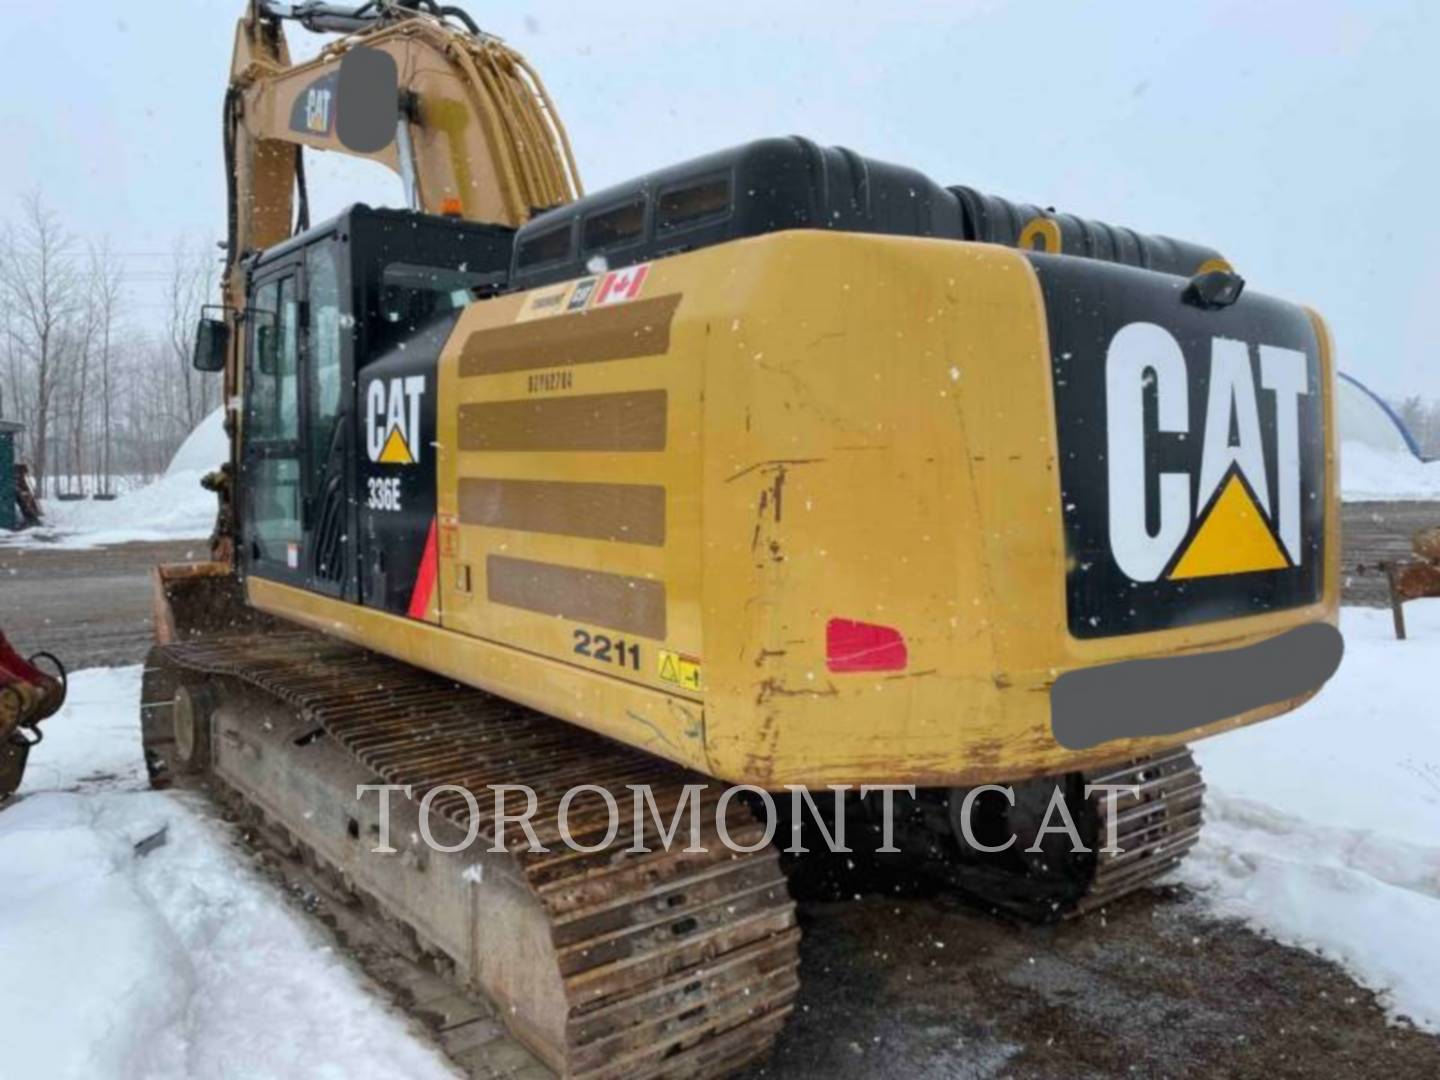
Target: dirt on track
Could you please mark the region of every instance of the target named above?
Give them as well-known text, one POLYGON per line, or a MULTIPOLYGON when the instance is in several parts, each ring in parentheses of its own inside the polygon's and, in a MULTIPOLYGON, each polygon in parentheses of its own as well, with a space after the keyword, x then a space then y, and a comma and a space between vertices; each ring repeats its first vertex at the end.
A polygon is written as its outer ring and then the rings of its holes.
MULTIPOLYGON (((1039 1080, 1110 1077, 1367 1077, 1430 1080, 1440 1076, 1440 1039, 1388 1022, 1372 995, 1330 962, 1263 938, 1238 924, 1214 921, 1179 887, 1153 890, 1078 921, 1054 927, 1020 926, 972 908, 902 874, 851 868, 843 858, 795 878, 803 936, 800 998, 794 1016, 769 1061, 746 1074, 752 1080, 910 1076, 1039 1080)), ((130 545, 90 551, 0 548, 0 625, 22 649, 51 648, 73 668, 141 662, 150 643, 149 569, 155 562, 204 558, 204 541, 130 545)), ((1440 515, 1412 504, 1396 517, 1406 523, 1440 515)))

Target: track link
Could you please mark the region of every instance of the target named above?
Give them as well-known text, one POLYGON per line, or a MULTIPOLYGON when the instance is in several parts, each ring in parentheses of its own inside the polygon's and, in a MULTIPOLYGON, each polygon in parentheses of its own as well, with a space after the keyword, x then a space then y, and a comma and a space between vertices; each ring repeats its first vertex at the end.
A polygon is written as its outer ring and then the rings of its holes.
MULTIPOLYGON (((959 821, 968 789, 924 789, 896 815, 894 836, 901 849, 894 865, 910 866, 982 907, 1032 923, 1051 923, 1084 915, 1149 886, 1174 867, 1197 842, 1202 824, 1204 784, 1190 750, 1183 746, 1153 756, 1119 762, 1092 771, 1035 778, 1010 786, 1009 809, 996 811, 998 796, 990 795, 990 811, 978 811, 970 820, 985 845, 1010 844, 986 851, 970 846, 959 821), (1070 837, 1051 818, 1049 802, 1057 790, 1063 797, 1081 847, 1073 851, 1070 837), (1111 798, 1101 791, 1085 794, 1093 785, 1125 788, 1111 798), (1050 834, 1037 840, 1042 820, 1049 825, 1050 834)), ((883 832, 868 806, 859 821, 876 845, 883 832)))
MULTIPOLYGON (((581 1077, 723 1076, 765 1055, 790 1012, 798 987, 798 938, 793 906, 773 847, 741 855, 720 842, 714 817, 720 788, 705 778, 522 707, 315 633, 214 636, 155 648, 147 668, 144 715, 147 760, 157 785, 168 782, 176 756, 174 702, 181 686, 208 716, 216 779, 273 830, 315 850, 342 882, 361 877, 373 867, 356 859, 392 859, 389 874, 369 891, 387 917, 412 925, 418 939, 453 965, 457 991, 485 989, 513 1034, 556 1074, 581 1077), (370 832, 349 819, 352 857, 334 856, 333 836, 310 845, 305 832, 321 827, 288 818, 264 785, 279 782, 275 756, 317 751, 328 740, 372 782, 410 785, 412 806, 433 791, 431 813, 464 835, 472 824, 471 804, 452 785, 477 793, 478 848, 491 848, 497 829, 486 785, 524 783, 536 791, 539 811, 530 819, 545 853, 529 851, 524 833, 512 825, 505 835, 509 854, 491 855, 476 892, 475 927, 407 908, 408 884, 389 880, 408 873, 423 880, 428 853, 408 850, 397 856, 369 855, 370 832), (567 820, 574 843, 598 850, 583 854, 564 844, 558 810, 567 789, 582 784, 601 786, 624 800, 630 785, 651 785, 660 821, 670 822, 688 784, 706 785, 700 797, 701 852, 685 851, 687 829, 665 850, 648 815, 637 835, 623 800, 620 832, 605 843, 611 817, 601 795, 591 791, 574 798, 567 820), (520 905, 517 923, 542 929, 511 943, 504 922, 520 905), (506 955, 495 964, 486 941, 506 955), (638 836, 651 851, 631 852, 638 836)), ((731 800, 725 820, 734 842, 750 846, 764 833, 742 802, 731 800)), ((316 807, 314 817, 334 816, 334 807, 316 807)))
POLYGON ((1105 799, 1098 800, 1098 837, 1103 843, 1113 825, 1118 852, 1099 851, 1088 889, 1064 914, 1071 918, 1100 908, 1148 885, 1176 866, 1197 842, 1203 822, 1203 797, 1205 789, 1200 770, 1187 746, 1169 752, 1121 764, 1085 775, 1086 784, 1132 786, 1136 792, 1115 799, 1113 810, 1105 799))

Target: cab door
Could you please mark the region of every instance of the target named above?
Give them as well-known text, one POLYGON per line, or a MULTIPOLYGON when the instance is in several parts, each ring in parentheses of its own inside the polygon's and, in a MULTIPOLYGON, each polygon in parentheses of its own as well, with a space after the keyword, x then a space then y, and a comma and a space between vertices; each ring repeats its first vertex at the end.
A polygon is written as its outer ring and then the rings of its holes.
POLYGON ((242 495, 243 552, 248 572, 299 586, 305 583, 300 365, 300 279, 298 262, 270 268, 253 285, 246 316, 247 359, 240 491, 242 495))
POLYGON ((328 237, 306 248, 303 261, 304 303, 300 305, 304 466, 301 511, 303 540, 301 565, 305 569, 307 587, 324 594, 353 600, 357 597, 354 502, 349 496, 352 480, 353 390, 351 335, 342 285, 341 246, 328 237))
POLYGON ((280 263, 264 267, 254 280, 247 316, 247 364, 242 471, 244 550, 249 572, 328 595, 355 599, 354 504, 350 498, 353 397, 352 359, 347 337, 342 270, 338 245, 323 237, 280 263))

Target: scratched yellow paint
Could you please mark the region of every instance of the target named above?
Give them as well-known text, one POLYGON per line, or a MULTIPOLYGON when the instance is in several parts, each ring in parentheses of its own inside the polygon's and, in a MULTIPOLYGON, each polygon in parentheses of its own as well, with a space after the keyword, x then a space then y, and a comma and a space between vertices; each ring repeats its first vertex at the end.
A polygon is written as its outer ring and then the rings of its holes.
MULTIPOLYGON (((1066 632, 1065 572, 1047 335, 1039 286, 1024 256, 1005 248, 908 238, 793 231, 756 238, 654 262, 642 296, 680 295, 667 354, 572 365, 566 380, 527 370, 460 378, 459 354, 474 331, 516 323, 524 295, 478 303, 464 313, 441 360, 439 410, 439 513, 448 541, 440 560, 441 629, 387 617, 356 617, 342 603, 252 581, 256 604, 319 625, 339 625, 354 639, 729 780, 759 783, 975 783, 1085 767, 1184 741, 1175 737, 1113 743, 1084 753, 1067 752, 1050 735, 1047 689, 1059 671, 1083 665, 1244 644, 1311 620, 1335 618, 1338 583, 1333 403, 1327 395, 1326 567, 1323 600, 1309 607, 1140 635, 1077 641, 1066 632), (484 564, 493 554, 664 582, 665 639, 641 641, 637 667, 575 653, 574 621, 488 601, 484 564), (659 389, 668 393, 664 450, 530 453, 458 450, 457 413, 464 404, 659 389), (661 546, 459 524, 458 487, 462 477, 663 485, 666 492, 665 540, 661 546), (904 672, 837 674, 825 669, 825 626, 831 617, 882 623, 903 633, 910 659, 904 672), (704 670, 697 689, 661 679, 660 649, 694 659, 704 670)), ((1205 734, 1286 710, 1288 702, 1213 725, 1205 734)), ((1334 376, 1329 337, 1317 318, 1326 386, 1334 376)))

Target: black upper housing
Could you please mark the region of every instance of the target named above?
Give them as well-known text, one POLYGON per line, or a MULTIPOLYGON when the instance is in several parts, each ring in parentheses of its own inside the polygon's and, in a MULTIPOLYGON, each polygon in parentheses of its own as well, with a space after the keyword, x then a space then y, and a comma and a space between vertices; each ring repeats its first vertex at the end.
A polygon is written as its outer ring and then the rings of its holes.
POLYGON ((648 174, 538 215, 517 231, 509 288, 520 291, 594 272, 593 261, 602 256, 605 268, 616 268, 732 240, 782 230, 804 228, 966 240, 1017 246, 1025 226, 1035 218, 1051 218, 1059 232, 1062 252, 1189 277, 1219 253, 1205 247, 1012 202, 962 186, 943 188, 916 170, 867 158, 840 147, 823 148, 802 137, 761 139, 648 174))

